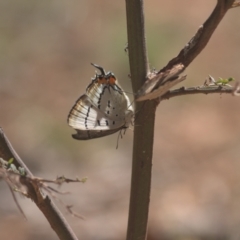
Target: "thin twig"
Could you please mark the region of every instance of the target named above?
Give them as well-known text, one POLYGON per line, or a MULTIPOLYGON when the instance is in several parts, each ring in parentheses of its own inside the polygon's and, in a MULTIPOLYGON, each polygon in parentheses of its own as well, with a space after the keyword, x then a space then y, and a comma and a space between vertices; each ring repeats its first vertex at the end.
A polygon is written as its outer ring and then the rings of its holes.
POLYGON ((209 17, 199 28, 197 32, 191 40, 184 47, 179 53, 178 56, 169 61, 169 63, 163 68, 158 72, 162 72, 168 70, 166 69, 171 69, 174 65, 179 64, 183 64, 186 68, 200 53, 205 47, 209 41, 212 35, 219 24, 229 9, 232 7, 234 0, 218 0, 216 6, 213 11, 209 17))
POLYGON ((201 87, 199 87, 199 86, 197 87, 190 87, 188 88, 182 87, 178 89, 172 90, 169 91, 162 96, 161 95, 161 100, 166 100, 174 97, 187 95, 198 94, 211 94, 215 93, 222 94, 233 94, 233 93, 235 89, 234 87, 222 86, 201 87))
POLYGON ((22 167, 26 170, 27 176, 20 176, 20 183, 27 187, 27 192, 26 196, 32 199, 45 216, 49 223, 60 239, 65 240, 77 240, 76 236, 66 221, 61 213, 55 205, 48 195, 43 194, 36 181, 29 181, 29 179, 33 178, 33 175, 21 159, 17 154, 13 148, 11 144, 1 128, 0 129, 0 157, 6 160, 13 158, 13 164, 15 164, 17 168, 22 167))

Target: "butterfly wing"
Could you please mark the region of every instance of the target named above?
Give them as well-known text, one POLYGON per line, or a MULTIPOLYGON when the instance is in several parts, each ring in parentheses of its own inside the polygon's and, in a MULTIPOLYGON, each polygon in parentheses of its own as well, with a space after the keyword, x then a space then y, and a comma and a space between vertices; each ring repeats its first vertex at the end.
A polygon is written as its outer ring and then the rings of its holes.
POLYGON ((102 131, 104 130, 80 130, 76 129, 77 133, 76 134, 72 134, 72 136, 74 139, 81 140, 88 140, 101 137, 113 134, 114 133, 115 133, 121 129, 120 127, 120 129, 106 130, 102 131))
POLYGON ((68 124, 75 129, 76 129, 77 133, 72 135, 75 139, 85 140, 89 139, 96 138, 112 134, 116 132, 122 128, 121 126, 115 126, 115 121, 107 117, 105 113, 101 111, 93 105, 90 99, 87 95, 82 95, 77 101, 71 110, 68 117, 68 124))
POLYGON ((68 118, 68 122, 70 126, 76 129, 83 130, 109 130, 111 126, 115 124, 115 122, 110 119, 105 113, 101 111, 93 105, 90 98, 86 95, 82 95, 77 101, 70 112, 68 118))
POLYGON ((133 109, 131 105, 128 97, 123 91, 116 81, 113 83, 99 84, 96 80, 94 83, 89 85, 86 91, 86 95, 90 97, 89 98, 93 105, 98 109, 105 114, 106 117, 110 119, 114 122, 116 127, 127 125, 133 114, 133 109))

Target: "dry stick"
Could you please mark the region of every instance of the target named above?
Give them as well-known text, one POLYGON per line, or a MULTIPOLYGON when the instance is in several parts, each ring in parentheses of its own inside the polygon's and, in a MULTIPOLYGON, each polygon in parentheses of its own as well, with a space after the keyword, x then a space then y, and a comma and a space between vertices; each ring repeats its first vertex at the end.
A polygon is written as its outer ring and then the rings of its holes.
MULTIPOLYGON (((132 174, 130 204, 127 236, 127 240, 142 240, 146 239, 150 195, 151 180, 152 154, 154 134, 154 129, 155 111, 157 106, 155 101, 147 101, 141 109, 142 103, 136 103, 136 111, 141 110, 138 114, 137 122, 135 124, 133 154, 132 174)), ((132 82, 134 92, 138 91, 142 85, 148 69, 144 28, 143 0, 126 0, 127 25, 129 57, 132 82)), ((232 5, 235 0, 218 0, 215 9, 207 20, 199 30, 199 35, 194 43, 187 48, 185 47, 176 58, 172 59, 160 72, 170 69, 176 64, 183 63, 186 68, 203 49, 205 47, 214 31, 228 10, 232 5)))
MULTIPOLYGON (((151 175, 153 139, 154 128, 155 112, 157 105, 155 101, 149 101, 144 104, 140 103, 136 103, 135 111, 139 114, 135 121, 133 150, 132 171, 130 202, 127 235, 127 240, 137 239, 141 240, 145 239, 147 230, 148 214, 151 179, 151 175)), ((127 27, 129 58, 133 92, 136 92, 143 84, 148 72, 148 63, 146 49, 143 6, 143 1, 139 0, 126 0, 127 27)))
MULTIPOLYGON (((56 233, 60 239, 65 240, 77 240, 77 238, 72 230, 64 218, 61 213, 55 205, 51 200, 48 195, 42 193, 37 184, 34 184, 34 181, 29 182, 24 176, 20 178, 21 183, 27 186, 28 197, 32 199, 45 216, 50 224, 52 228, 56 233)), ((15 151, 1 128, 0 129, 0 157, 6 160, 13 158, 14 159, 13 163, 17 167, 23 167, 29 177, 33 177, 33 175, 15 151)))
POLYGON ((162 96, 161 95, 161 100, 167 100, 173 97, 188 95, 197 94, 211 94, 216 93, 220 94, 224 93, 226 94, 230 94, 234 95, 234 91, 235 89, 234 87, 220 86, 212 86, 210 87, 190 87, 188 88, 182 87, 178 89, 168 91, 167 93, 162 96))
POLYGON ((167 69, 171 69, 174 65, 182 63, 185 67, 186 68, 204 48, 207 44, 218 25, 226 13, 232 6, 234 0, 218 0, 215 8, 211 15, 209 17, 202 26, 201 25, 198 31, 194 37, 194 42, 189 41, 188 46, 185 46, 180 52, 177 57, 173 58, 166 66, 159 71, 160 72, 164 71, 167 69))

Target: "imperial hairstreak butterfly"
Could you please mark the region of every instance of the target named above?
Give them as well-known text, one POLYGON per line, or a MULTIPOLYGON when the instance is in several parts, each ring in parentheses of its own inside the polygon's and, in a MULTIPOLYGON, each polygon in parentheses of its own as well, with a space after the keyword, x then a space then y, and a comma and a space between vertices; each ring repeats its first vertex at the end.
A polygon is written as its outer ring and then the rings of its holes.
POLYGON ((72 108, 68 116, 68 124, 75 129, 78 133, 72 135, 74 139, 85 140, 102 137, 108 135, 112 134, 120 130, 128 128, 129 125, 133 116, 133 109, 131 105, 128 97, 117 83, 117 80, 112 72, 105 72, 103 68, 97 65, 91 64, 95 67, 100 71, 100 74, 96 74, 92 81, 86 89, 86 93, 80 97, 72 108))

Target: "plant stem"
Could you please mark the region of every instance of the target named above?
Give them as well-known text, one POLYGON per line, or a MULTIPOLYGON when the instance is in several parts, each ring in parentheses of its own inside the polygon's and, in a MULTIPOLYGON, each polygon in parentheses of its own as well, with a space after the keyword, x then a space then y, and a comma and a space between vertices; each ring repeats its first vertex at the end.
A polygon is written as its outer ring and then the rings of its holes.
MULTIPOLYGON (((155 112, 157 104, 155 101, 148 101, 143 103, 136 103, 136 114, 135 119, 133 152, 132 173, 129 215, 127 236, 127 240, 131 240, 135 239, 142 240, 146 239, 150 197, 151 181, 152 159, 155 112)), ((146 79, 148 71, 148 62, 146 48, 144 23, 143 2, 142 0, 126 0, 127 22, 128 40, 128 44, 130 67, 133 90, 135 93, 142 86, 146 79)))

